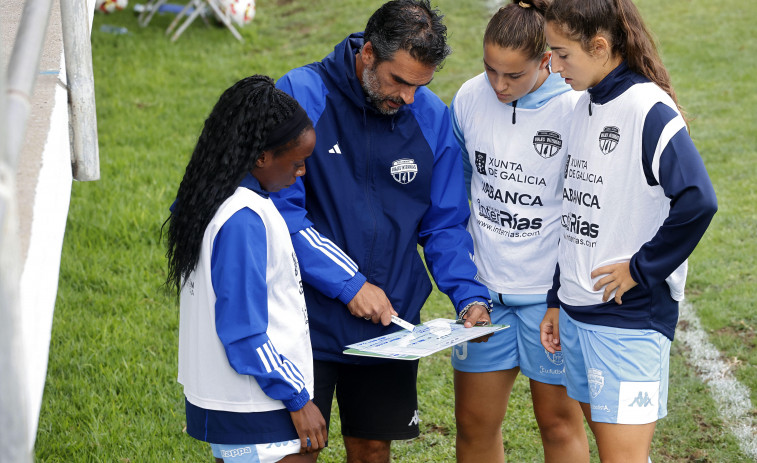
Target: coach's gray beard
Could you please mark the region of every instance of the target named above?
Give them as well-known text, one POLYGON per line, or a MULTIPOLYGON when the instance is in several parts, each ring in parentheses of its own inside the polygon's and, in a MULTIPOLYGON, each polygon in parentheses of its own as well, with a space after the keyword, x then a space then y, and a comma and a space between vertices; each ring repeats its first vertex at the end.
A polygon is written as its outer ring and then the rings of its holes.
POLYGON ((384 115, 393 115, 397 113, 398 109, 391 108, 385 105, 386 101, 390 100, 401 105, 405 103, 403 101, 390 98, 382 94, 380 90, 380 85, 375 70, 375 64, 373 68, 365 67, 363 71, 362 80, 362 87, 372 104, 384 115))

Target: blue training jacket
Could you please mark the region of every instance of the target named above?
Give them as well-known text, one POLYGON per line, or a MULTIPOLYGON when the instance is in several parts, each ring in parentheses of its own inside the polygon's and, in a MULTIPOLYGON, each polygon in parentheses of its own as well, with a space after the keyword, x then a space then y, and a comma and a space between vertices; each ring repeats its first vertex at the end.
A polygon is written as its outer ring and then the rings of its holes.
POLYGON ((355 72, 355 56, 363 43, 363 32, 350 35, 323 60, 290 71, 277 82, 277 87, 296 98, 313 122, 317 136, 315 151, 306 162, 308 172, 291 187, 271 196, 288 225, 302 270, 315 359, 348 363, 369 363, 377 360, 341 354, 346 345, 396 331, 397 326, 384 327, 351 315, 346 306, 367 280, 382 288, 401 317, 415 324, 420 323, 420 311, 432 288, 426 269, 416 246, 423 245, 426 262, 439 288, 449 296, 457 311, 472 301, 488 301, 488 290, 476 280, 472 241, 465 228, 469 217, 460 150, 453 134, 449 110, 441 100, 424 86, 417 89, 414 103, 402 107, 394 116, 382 115, 366 98, 355 72))

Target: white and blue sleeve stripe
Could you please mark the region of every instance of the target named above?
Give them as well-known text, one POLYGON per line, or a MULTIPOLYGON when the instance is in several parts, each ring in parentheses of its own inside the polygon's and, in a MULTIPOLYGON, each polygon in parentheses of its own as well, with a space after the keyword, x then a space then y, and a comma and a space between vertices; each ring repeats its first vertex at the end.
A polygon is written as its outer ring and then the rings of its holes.
POLYGON ((303 281, 330 298, 337 298, 346 304, 354 297, 366 281, 365 276, 360 273, 357 264, 334 243, 311 227, 299 230, 291 235, 293 245, 299 260, 303 281))
POLYGON ((312 247, 320 251, 351 276, 354 276, 358 269, 357 264, 338 247, 333 242, 326 238, 314 229, 310 227, 299 232, 312 247))
POLYGON ((266 373, 277 373, 285 381, 291 385, 294 389, 301 390, 306 386, 302 375, 290 361, 278 353, 270 340, 256 349, 256 351, 265 369, 266 373))
POLYGON ((237 373, 253 376, 260 387, 271 398, 282 401, 289 410, 298 410, 309 399, 303 375, 293 363, 278 353, 267 335, 268 319, 268 302, 266 278, 267 247, 265 226, 260 217, 252 210, 245 208, 237 212, 221 227, 214 242, 211 260, 211 277, 217 298, 215 314, 216 331, 224 347, 230 365, 237 373))
POLYGON ((679 132, 686 129, 685 121, 681 115, 677 115, 665 125, 661 132, 656 146, 654 152, 652 160, 652 173, 659 184, 660 180, 660 160, 663 152, 668 146, 672 138, 679 132))
POLYGON ((648 184, 652 186, 660 185, 670 201, 670 209, 667 217, 655 235, 631 258, 630 269, 632 277, 644 288, 650 288, 664 280, 687 259, 702 237, 717 210, 717 203, 715 192, 701 157, 687 131, 683 119, 674 109, 662 103, 657 103, 646 116, 642 134, 642 163, 648 184))

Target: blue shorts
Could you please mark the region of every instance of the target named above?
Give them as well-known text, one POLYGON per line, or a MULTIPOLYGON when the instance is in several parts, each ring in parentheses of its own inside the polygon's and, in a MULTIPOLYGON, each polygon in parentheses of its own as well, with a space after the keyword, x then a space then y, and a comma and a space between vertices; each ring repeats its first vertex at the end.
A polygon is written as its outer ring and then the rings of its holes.
POLYGON ((240 445, 228 444, 210 444, 214 457, 223 459, 225 463, 273 463, 279 461, 288 455, 300 453, 300 439, 295 439, 286 441, 273 443, 240 445))
POLYGON ((670 347, 671 341, 659 332, 649 329, 627 329, 581 323, 569 317, 564 310, 560 310, 559 327, 560 341, 565 360, 567 394, 572 398, 590 405, 593 422, 624 424, 645 424, 654 422, 667 415, 667 403, 670 347))
POLYGON ((497 332, 485 342, 477 343, 467 342, 459 344, 452 349, 451 362, 454 369, 463 372, 485 372, 507 370, 518 367, 525 376, 539 382, 556 385, 564 385, 564 368, 562 353, 549 354, 541 345, 539 327, 547 308, 544 295, 510 296, 502 296, 490 291, 494 305, 491 315, 492 323, 510 325, 510 328, 497 332))

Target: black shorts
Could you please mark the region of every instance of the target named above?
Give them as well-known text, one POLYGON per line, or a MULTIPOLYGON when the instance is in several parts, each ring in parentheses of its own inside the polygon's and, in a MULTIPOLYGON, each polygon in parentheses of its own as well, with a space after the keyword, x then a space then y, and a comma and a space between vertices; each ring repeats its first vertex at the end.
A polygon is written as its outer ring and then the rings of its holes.
POLYGON ((369 365, 355 365, 314 360, 315 401, 328 425, 331 412, 332 400, 335 388, 340 414, 342 436, 374 440, 400 440, 416 438, 419 434, 419 419, 416 381, 419 361, 394 361, 386 363, 369 365))

